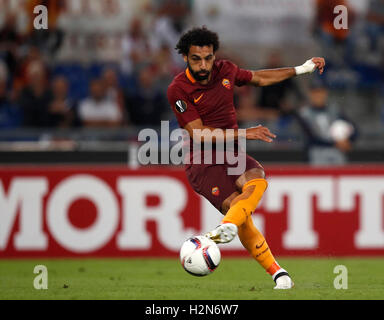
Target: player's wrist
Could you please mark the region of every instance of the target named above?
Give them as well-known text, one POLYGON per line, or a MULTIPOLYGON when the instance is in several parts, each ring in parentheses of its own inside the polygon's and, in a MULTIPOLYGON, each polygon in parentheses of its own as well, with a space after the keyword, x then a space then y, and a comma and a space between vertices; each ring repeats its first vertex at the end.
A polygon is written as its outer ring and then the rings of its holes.
POLYGON ((303 66, 297 66, 293 69, 295 69, 295 73, 296 75, 300 75, 305 73, 305 68, 304 70, 303 66))
POLYGON ((300 75, 314 72, 316 68, 316 64, 311 60, 307 60, 303 65, 297 66, 294 68, 295 70, 296 75, 300 75))
POLYGON ((238 129, 237 132, 237 138, 240 139, 238 138, 243 138, 247 139, 247 135, 248 137, 247 133, 248 129, 238 129))

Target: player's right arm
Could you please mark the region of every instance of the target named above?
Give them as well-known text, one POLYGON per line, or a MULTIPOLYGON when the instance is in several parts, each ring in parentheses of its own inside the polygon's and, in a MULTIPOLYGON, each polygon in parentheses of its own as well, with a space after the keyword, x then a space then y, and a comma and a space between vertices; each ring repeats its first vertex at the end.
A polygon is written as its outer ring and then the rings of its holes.
MULTIPOLYGON (((224 139, 224 141, 231 140, 238 140, 243 133, 237 129, 231 130, 224 130, 207 126, 205 126, 200 118, 197 119, 186 124, 184 127, 188 132, 193 141, 198 143, 202 142, 206 139, 213 142, 218 142, 218 139, 224 139), (217 134, 218 130, 222 130, 222 134, 217 134)), ((245 138, 248 140, 260 140, 266 142, 271 143, 276 136, 267 128, 260 125, 256 127, 245 129, 245 138)))
MULTIPOLYGON (((176 86, 171 85, 168 89, 167 94, 169 102, 181 128, 183 128, 188 131, 190 137, 192 138, 194 142, 199 143, 206 141, 218 142, 224 140, 224 141, 231 140, 238 140, 240 136, 244 131, 236 129, 232 130, 224 130, 207 126, 203 122, 197 110, 184 92, 176 86)), ((276 136, 270 132, 268 128, 261 126, 245 129, 245 138, 249 140, 259 140, 271 143, 276 136)))

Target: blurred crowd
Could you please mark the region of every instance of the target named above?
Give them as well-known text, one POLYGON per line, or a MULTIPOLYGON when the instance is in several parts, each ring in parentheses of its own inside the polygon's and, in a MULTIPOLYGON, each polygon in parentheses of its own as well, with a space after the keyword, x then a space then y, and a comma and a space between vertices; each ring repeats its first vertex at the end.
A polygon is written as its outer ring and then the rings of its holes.
MULTIPOLYGON (((182 32, 191 25, 193 0, 145 0, 139 12, 128 19, 118 43, 121 54, 118 63, 107 61, 91 61, 85 64, 78 61, 60 62, 57 56, 64 44, 66 35, 58 22, 69 0, 19 0, 23 5, 15 10, 5 10, 0 28, 0 129, 25 127, 42 128, 101 127, 158 126, 161 120, 173 118, 165 96, 167 87, 175 75, 185 68, 183 60, 176 53, 174 48, 182 32), (32 26, 34 6, 39 4, 47 5, 49 13, 49 30, 35 30, 32 26), (20 21, 24 22, 24 29, 20 31, 20 21)), ((301 126, 308 139, 308 144, 332 144, 329 136, 320 135, 327 130, 314 130, 316 126, 324 126, 324 116, 316 116, 330 113, 329 89, 348 87, 383 90, 384 50, 384 0, 370 0, 365 15, 360 17, 347 0, 315 0, 315 14, 310 32, 319 48, 317 55, 326 57, 327 63, 326 73, 321 80, 315 77, 314 82, 305 89, 295 78, 271 87, 260 88, 244 87, 237 89, 235 96, 239 123, 243 125, 266 122, 273 123, 279 132, 283 132, 294 120, 301 126), (348 10, 348 29, 334 29, 335 16, 334 7, 343 4, 348 10), (309 125, 304 115, 310 113, 315 121, 309 125), (312 109, 318 112, 307 112, 312 109)), ((274 68, 286 65, 283 50, 273 49, 262 67, 274 68)), ((113 0, 105 0, 106 8, 114 15, 113 0)), ((342 142, 336 146, 343 152, 350 150, 350 146, 342 142)), ((0 5, 5 8, 10 1, 0 0, 0 5)), ((87 1, 82 1, 85 10, 87 1)), ((221 52, 220 56, 225 56, 225 52, 221 52)))
MULTIPOLYGON (((128 20, 126 31, 120 36, 121 56, 119 63, 104 61, 94 61, 84 64, 74 61, 59 63, 56 58, 65 38, 64 31, 60 29, 57 22, 65 8, 66 0, 29 0, 22 7, 24 13, 30 13, 30 17, 25 19, 28 23, 23 33, 19 31, 19 12, 8 11, 0 28, 0 129, 25 127, 40 128, 97 127, 158 126, 161 119, 167 118, 170 110, 166 100, 166 89, 172 78, 184 69, 182 59, 175 54, 174 49, 191 8, 190 1, 149 1, 142 9, 141 15, 128 20), (49 30, 37 30, 32 27, 34 17, 33 8, 39 4, 47 5, 49 14, 49 30), (152 18, 149 26, 143 23, 145 15, 152 18)), ((6 5, 9 1, 3 0, 1 5, 6 5)))
MULTIPOLYGON (((363 129, 371 130, 378 127, 375 137, 384 124, 384 117, 372 112, 373 108, 367 108, 367 105, 374 105, 376 96, 381 106, 381 114, 384 115, 384 0, 369 0, 366 14, 359 17, 347 0, 315 0, 315 14, 311 31, 314 40, 318 48, 317 55, 326 58, 326 73, 322 76, 313 75, 306 86, 299 84, 296 78, 291 79, 273 86, 253 89, 246 87, 238 90, 238 119, 245 127, 260 122, 270 127, 281 136, 285 136, 288 142, 295 139, 291 132, 298 132, 303 137, 308 161, 315 165, 333 164, 342 165, 348 161, 347 155, 354 148, 354 143, 363 129), (342 4, 347 10, 348 29, 336 29, 334 25, 335 17, 334 8, 342 4), (347 104, 335 100, 337 94, 343 98, 352 94, 370 97, 365 100, 347 104), (352 118, 345 113, 353 114, 353 108, 360 109, 357 113, 365 116, 352 118), (332 132, 334 128, 345 132, 335 137, 332 132), (342 123, 338 128, 333 125, 342 123)), ((269 54, 265 68, 275 68, 285 65, 283 53, 276 49, 269 54)))
MULTIPOLYGON (((348 0, 315 0, 316 8, 311 30, 314 41, 318 48, 315 54, 326 58, 326 71, 321 80, 325 88, 332 89, 340 89, 351 88, 356 90, 363 89, 371 89, 379 92, 384 86, 384 0, 368 0, 369 4, 365 15, 358 17, 348 0), (348 29, 335 29, 334 25, 335 17, 334 8, 339 5, 344 5, 348 11, 347 19, 348 23, 348 29)), ((276 119, 284 111, 294 106, 299 106, 310 100, 310 94, 304 94, 303 90, 293 78, 283 83, 273 86, 254 90, 242 89, 239 118, 245 120, 262 118, 267 119, 276 119), (245 97, 247 93, 254 97, 245 97)), ((275 50, 270 52, 264 68, 274 68, 286 65, 284 54, 281 50, 275 50)), ((315 75, 315 82, 319 82, 315 75)))

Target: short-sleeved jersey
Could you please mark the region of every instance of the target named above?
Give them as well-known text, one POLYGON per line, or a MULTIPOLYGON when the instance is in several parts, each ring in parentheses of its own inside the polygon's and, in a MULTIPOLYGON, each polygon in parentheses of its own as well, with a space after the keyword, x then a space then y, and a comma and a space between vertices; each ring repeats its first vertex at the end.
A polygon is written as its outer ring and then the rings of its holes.
POLYGON ((188 69, 185 72, 178 74, 168 88, 167 96, 181 128, 185 127, 187 123, 200 118, 205 126, 224 129, 237 129, 238 127, 234 102, 234 86, 241 86, 246 84, 252 80, 252 72, 240 68, 228 60, 219 60, 214 62, 211 78, 208 84, 202 85, 193 78, 188 69))

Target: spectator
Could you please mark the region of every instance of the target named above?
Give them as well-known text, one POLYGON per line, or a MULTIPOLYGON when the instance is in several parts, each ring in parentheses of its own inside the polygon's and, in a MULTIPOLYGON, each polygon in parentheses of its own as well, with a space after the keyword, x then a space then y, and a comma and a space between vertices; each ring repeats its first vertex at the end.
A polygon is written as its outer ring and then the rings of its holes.
POLYGON ((11 75, 16 71, 18 55, 18 49, 21 42, 21 36, 17 33, 16 20, 16 14, 10 14, 6 16, 6 20, 4 25, 0 32, 0 58, 3 58, 6 64, 11 75))
POLYGON ((189 18, 190 17, 193 5, 193 0, 152 0, 149 4, 154 11, 166 16, 170 18, 173 28, 176 32, 181 33, 184 29, 189 18))
POLYGON ((370 39, 371 49, 376 51, 377 47, 379 36, 383 36, 384 32, 384 0, 370 0, 369 5, 367 16, 367 22, 366 26, 368 35, 370 39))
POLYGON ((80 119, 85 127, 119 127, 122 123, 122 115, 119 107, 117 103, 108 99, 106 87, 104 81, 100 79, 96 79, 91 82, 90 87, 90 96, 81 102, 79 106, 79 115, 80 119))
POLYGON ((74 104, 71 100, 68 95, 69 85, 67 79, 64 77, 59 76, 52 81, 52 94, 53 96, 49 106, 49 120, 50 126, 57 127, 70 127, 74 120, 74 104))
POLYGON ((188 13, 188 4, 183 0, 166 0, 164 1, 156 1, 156 5, 152 1, 152 8, 154 15, 151 29, 149 33, 150 39, 150 45, 153 52, 161 52, 162 48, 172 48, 171 52, 172 63, 180 68, 183 68, 185 64, 181 56, 174 49, 179 39, 183 27, 181 22, 185 22, 182 17, 188 13))
POLYGON ((54 58, 56 54, 60 48, 63 42, 64 36, 64 32, 56 27, 51 27, 47 30, 33 30, 28 39, 28 44, 32 46, 38 47, 42 52, 43 55, 48 58, 54 58))
MULTIPOLYGON (((48 68, 45 63, 43 59, 40 51, 38 47, 31 46, 27 50, 27 54, 23 59, 19 59, 14 81, 13 80, 14 88, 15 92, 16 90, 16 95, 18 95, 19 91, 30 84, 31 80, 29 77, 28 72, 37 66, 41 69, 40 73, 44 73, 44 78, 48 73, 48 68), (32 69, 30 67, 31 65, 34 66, 32 69)), ((33 78, 32 81, 33 83, 33 78)))
MULTIPOLYGON (((285 122, 289 122, 290 118, 285 116, 286 114, 286 110, 290 110, 292 107, 291 96, 296 98, 295 105, 304 99, 304 97, 299 87, 296 83, 294 79, 291 78, 284 81, 284 82, 269 86, 252 89, 249 87, 236 88, 236 103, 237 107, 238 119, 243 125, 252 125, 256 122, 265 121, 270 121, 274 122, 279 126, 285 126, 285 122)), ((281 55, 277 50, 268 55, 268 60, 266 65, 266 69, 271 69, 278 68, 284 65, 281 55)), ((275 129, 279 130, 280 128, 275 129)))
POLYGON ((160 50, 156 51, 156 53, 152 60, 152 64, 154 69, 154 75, 156 79, 156 85, 160 91, 166 92, 169 85, 172 81, 174 77, 178 75, 179 73, 184 71, 184 65, 182 69, 177 65, 174 62, 170 48, 164 45, 160 50))
POLYGON ((245 86, 241 87, 236 87, 234 96, 237 116, 237 119, 240 125, 246 127, 251 127, 257 122, 261 122, 259 121, 266 118, 265 114, 260 107, 259 109, 255 104, 255 91, 249 86, 245 86))
POLYGON ((150 57, 150 47, 146 36, 143 31, 142 24, 140 19, 134 18, 130 23, 129 31, 127 35, 123 38, 122 45, 122 63, 121 67, 122 71, 125 75, 129 75, 133 74, 140 65, 145 64, 150 57))
POLYGON ((112 68, 107 68, 103 71, 102 76, 102 80, 104 81, 106 89, 106 94, 108 99, 119 106, 120 111, 123 113, 124 111, 124 94, 120 86, 119 85, 118 75, 116 71, 112 68))
POLYGON ((315 11, 315 18, 313 22, 313 32, 317 37, 322 48, 322 55, 326 57, 328 66, 332 63, 334 65, 338 67, 344 67, 345 61, 349 61, 349 56, 347 50, 347 40, 351 29, 355 19, 355 13, 351 6, 349 6, 347 0, 316 0, 315 11), (336 16, 334 13, 334 8, 339 5, 341 5, 347 8, 348 16, 348 29, 337 29, 334 27, 334 23, 336 16))
POLYGON ((20 108, 12 103, 7 96, 7 90, 6 79, 0 77, 0 129, 5 129, 21 127, 22 123, 22 114, 20 108))
POLYGON ((27 86, 22 89, 19 99, 19 104, 24 112, 24 126, 31 127, 47 127, 50 125, 49 120, 49 107, 52 100, 52 94, 47 85, 47 78, 44 66, 39 61, 35 61, 29 64, 26 72, 27 86))
POLYGON ((306 140, 309 162, 314 165, 327 165, 331 164, 340 165, 347 163, 347 152, 351 151, 353 141, 356 137, 356 127, 339 112, 336 108, 329 105, 328 100, 328 90, 320 83, 314 83, 311 87, 309 95, 310 100, 309 105, 304 107, 298 112, 294 111, 293 113, 306 136, 306 140), (344 136, 340 138, 335 138, 332 134, 332 127, 336 121, 341 119, 348 122, 352 129, 350 134, 344 136))
POLYGON ((58 26, 58 20, 60 16, 65 8, 65 0, 29 0, 26 5, 29 16, 29 23, 30 21, 28 36, 26 43, 30 46, 38 47, 45 58, 53 58, 56 54, 60 48, 63 42, 64 38, 64 33, 58 26), (44 5, 47 9, 49 13, 48 18, 48 29, 42 29, 38 30, 34 28, 33 23, 35 18, 34 9, 37 5, 44 5))
POLYGON ((156 87, 152 67, 146 67, 139 73, 138 85, 135 91, 127 94, 126 99, 127 112, 131 123, 140 126, 158 126, 163 118, 164 114, 168 109, 168 105, 162 92, 156 87))
MULTIPOLYGON (((257 105, 263 112, 267 118, 275 119, 279 117, 281 111, 283 111, 288 108, 290 108, 288 100, 288 95, 292 93, 295 95, 298 101, 302 100, 304 97, 296 83, 294 79, 291 78, 279 83, 272 86, 268 86, 259 88, 260 92, 260 97, 257 105)), ((279 52, 274 52, 269 55, 267 64, 265 69, 271 69, 278 68, 284 65, 282 58, 279 52)))
POLYGON ((352 23, 354 18, 354 12, 348 4, 346 0, 316 0, 316 14, 314 22, 314 30, 320 37, 322 39, 330 44, 334 42, 341 42, 345 41, 349 33, 350 23, 352 23), (347 8, 348 12, 348 29, 336 29, 334 26, 335 17, 334 8, 339 5, 341 5, 347 8))

